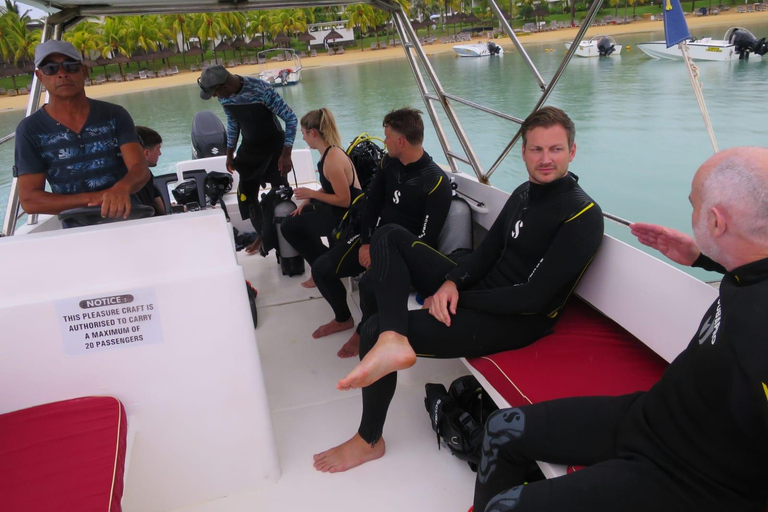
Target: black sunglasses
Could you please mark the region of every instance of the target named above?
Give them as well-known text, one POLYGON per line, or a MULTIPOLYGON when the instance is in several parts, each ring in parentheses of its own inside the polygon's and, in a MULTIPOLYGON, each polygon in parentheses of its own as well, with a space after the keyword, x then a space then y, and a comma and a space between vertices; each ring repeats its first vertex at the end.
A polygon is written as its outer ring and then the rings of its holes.
POLYGON ((48 76, 52 76, 58 73, 60 68, 63 68, 68 73, 76 73, 81 71, 82 67, 82 63, 75 61, 65 61, 60 63, 57 62, 53 62, 39 66, 39 68, 43 74, 48 76))
POLYGON ((201 82, 201 77, 197 78, 197 82, 200 88, 204 93, 208 94, 212 94, 218 89, 224 85, 223 83, 221 84, 216 85, 209 88, 204 87, 201 82))

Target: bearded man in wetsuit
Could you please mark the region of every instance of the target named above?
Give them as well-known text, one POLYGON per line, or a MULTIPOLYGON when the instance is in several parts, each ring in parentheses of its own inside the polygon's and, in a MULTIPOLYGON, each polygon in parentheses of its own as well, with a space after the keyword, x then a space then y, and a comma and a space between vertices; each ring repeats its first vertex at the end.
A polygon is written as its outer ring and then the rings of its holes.
POLYGON ((238 200, 243 218, 249 217, 259 237, 245 249, 248 254, 256 253, 262 246, 263 216, 258 197, 259 189, 269 183, 271 187, 288 186, 287 175, 292 169, 291 154, 298 123, 296 115, 269 83, 258 78, 231 74, 220 64, 205 69, 198 80, 201 98, 207 100, 215 95, 224 109, 227 119, 227 153, 226 168, 231 174, 236 170, 240 176, 238 200), (235 148, 242 133, 242 140, 235 157, 235 148), (278 117, 285 122, 285 131, 279 122, 278 117))
POLYGON ((562 399, 496 412, 488 419, 475 491, 474 511, 585 511, 692 511, 765 512, 768 495, 768 317, 765 313, 768 308, 768 148, 734 148, 720 152, 705 162, 694 176, 689 199, 693 208, 692 223, 695 239, 671 229, 647 224, 632 224, 632 230, 641 242, 657 249, 677 262, 724 273, 717 298, 707 311, 688 346, 668 367, 660 380, 651 390, 618 397, 582 397, 562 399), (588 467, 563 477, 523 485, 529 463, 536 460, 588 467))
POLYGON ((578 185, 578 178, 567 170, 576 152, 574 125, 564 111, 552 107, 546 107, 528 116, 522 126, 523 145, 522 154, 530 179, 513 192, 478 249, 458 264, 396 225, 382 226, 374 232, 371 245, 371 267, 366 278, 374 293, 378 312, 362 325, 360 351, 361 362, 336 386, 343 390, 362 387, 363 411, 359 431, 345 443, 315 456, 315 469, 331 472, 343 471, 382 456, 385 450, 382 434, 388 408, 396 387, 397 371, 414 365, 417 356, 439 358, 476 357, 529 345, 551 331, 569 295, 600 246, 603 235, 603 219, 601 209, 578 185), (412 284, 427 299, 423 310, 408 312, 407 301, 412 284))

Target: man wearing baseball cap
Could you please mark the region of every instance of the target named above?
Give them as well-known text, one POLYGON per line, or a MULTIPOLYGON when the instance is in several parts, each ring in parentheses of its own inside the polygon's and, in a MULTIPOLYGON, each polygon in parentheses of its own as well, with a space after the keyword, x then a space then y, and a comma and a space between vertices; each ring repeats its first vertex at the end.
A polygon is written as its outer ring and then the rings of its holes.
POLYGON ((269 83, 254 77, 245 77, 232 74, 222 66, 216 65, 205 69, 198 80, 201 90, 200 97, 207 100, 215 95, 223 107, 227 118, 227 169, 230 173, 237 171, 240 175, 238 197, 242 218, 249 218, 260 238, 246 248, 246 253, 253 254, 261 248, 263 215, 258 199, 259 188, 269 183, 273 188, 288 184, 286 177, 292 167, 291 154, 298 124, 296 115, 269 83), (235 148, 241 134, 242 140, 235 156, 235 148), (277 119, 282 119, 285 124, 285 131, 277 119))
POLYGON ((101 206, 102 217, 127 217, 131 210, 131 195, 137 192, 148 181, 150 174, 132 119, 124 107, 87 98, 84 87, 87 70, 79 53, 72 44, 63 41, 51 40, 36 46, 35 53, 36 76, 49 93, 49 102, 19 123, 16 131, 14 175, 18 178, 19 199, 24 210, 28 213, 57 214, 67 209, 89 206, 101 206), (45 190, 46 179, 51 187, 51 193, 45 190))

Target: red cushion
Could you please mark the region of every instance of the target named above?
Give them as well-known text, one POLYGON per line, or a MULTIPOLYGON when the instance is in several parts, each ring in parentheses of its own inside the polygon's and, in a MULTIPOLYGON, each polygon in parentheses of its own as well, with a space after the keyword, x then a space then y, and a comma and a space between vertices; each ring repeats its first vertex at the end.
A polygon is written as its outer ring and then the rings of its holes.
POLYGON ((657 382, 668 365, 666 361, 618 325, 574 296, 569 302, 555 328, 553 333, 524 348, 468 360, 512 406, 520 406, 552 399, 574 396, 620 395, 648 389, 657 382))
POLYGON ((126 444, 126 422, 124 407, 117 399, 110 397, 86 397, 43 405, 0 415, 0 500, 3 512, 120 512, 123 489, 123 472, 126 444))

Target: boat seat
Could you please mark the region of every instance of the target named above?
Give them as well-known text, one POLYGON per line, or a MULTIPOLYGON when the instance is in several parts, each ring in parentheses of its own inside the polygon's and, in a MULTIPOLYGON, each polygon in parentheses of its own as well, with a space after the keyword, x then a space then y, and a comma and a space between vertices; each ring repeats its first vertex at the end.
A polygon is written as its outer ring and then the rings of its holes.
POLYGON ((0 415, 0 493, 3 512, 120 512, 123 492, 123 479, 126 451, 126 415, 122 403, 114 397, 85 397, 41 405, 0 415))
POLYGON ((176 173, 168 173, 166 174, 154 177, 154 186, 157 192, 159 193, 164 205, 165 211, 168 215, 172 213, 172 209, 168 185, 171 183, 178 181, 178 177, 176 173))
POLYGON ((571 296, 551 334, 524 348, 466 360, 472 367, 482 374, 513 408, 558 398, 601 395, 616 396, 650 389, 660 378, 668 364, 663 358, 612 320, 606 317, 576 296, 571 296))

